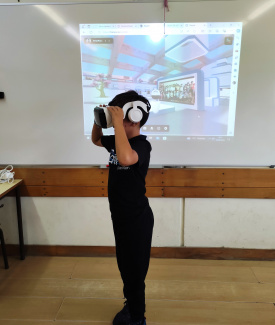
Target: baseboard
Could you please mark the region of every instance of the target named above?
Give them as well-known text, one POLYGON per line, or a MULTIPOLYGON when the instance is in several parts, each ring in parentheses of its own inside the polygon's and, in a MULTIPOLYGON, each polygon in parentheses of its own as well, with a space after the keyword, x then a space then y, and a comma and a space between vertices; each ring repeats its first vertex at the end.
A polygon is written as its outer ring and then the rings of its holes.
MULTIPOLYGON (((188 247, 152 247, 151 252, 151 258, 158 258, 195 259, 224 260, 275 260, 275 249, 249 249, 227 248, 220 248, 188 247)), ((73 256, 108 257, 115 257, 115 247, 111 246, 55 246, 33 245, 25 245, 26 256, 73 256)), ((15 256, 19 255, 19 245, 6 245, 7 253, 10 256, 15 256)))

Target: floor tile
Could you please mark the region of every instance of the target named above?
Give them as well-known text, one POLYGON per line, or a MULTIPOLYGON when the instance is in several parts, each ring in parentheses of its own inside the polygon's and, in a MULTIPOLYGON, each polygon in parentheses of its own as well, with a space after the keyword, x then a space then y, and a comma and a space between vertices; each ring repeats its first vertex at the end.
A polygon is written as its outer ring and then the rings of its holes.
POLYGON ((252 267, 252 270, 254 273, 259 282, 264 283, 275 283, 275 268, 259 267, 252 267))
POLYGON ((8 259, 9 269, 5 269, 4 263, 2 255, 0 257, 0 279, 4 277, 7 277, 9 270, 16 267, 17 264, 24 262, 25 261, 21 261, 19 258, 9 257, 8 255, 8 259))
MULTIPOLYGON (((70 322, 66 321, 55 321, 53 325, 111 325, 111 322, 110 321, 106 322, 102 321, 104 322, 100 321, 101 322, 95 321, 96 322, 91 321, 87 322, 75 321, 70 322)), ((149 323, 148 325, 150 325, 149 323)))
POLYGON ((63 300, 62 298, 43 298, 13 297, 0 297, 0 319, 26 319, 49 320, 54 320, 63 300))
POLYGON ((109 322, 84 322, 72 321, 74 322, 68 321, 48 321, 28 320, 21 320, 15 319, 17 320, 1 320, 1 325, 111 325, 111 323, 109 322))
POLYGON ((123 299, 103 299, 81 298, 65 298, 63 303, 57 316, 57 320, 85 321, 89 321, 100 322, 100 321, 111 322, 117 312, 121 310, 123 306, 123 299))
POLYGON ((16 319, 18 320, 1 320, 0 324, 3 325, 58 325, 53 321, 48 321, 30 320, 20 320, 16 319))
POLYGON ((26 259, 17 263, 15 267, 10 267, 7 271, 9 272, 0 272, 0 277, 3 278, 70 278, 76 263, 75 259, 64 257, 26 257, 26 259))
MULTIPOLYGON (((152 258, 150 264, 149 271, 146 281, 146 287, 147 325, 235 325, 256 324, 267 325, 275 324, 275 294, 275 261, 234 261, 163 259, 152 258)), ((9 257, 10 269, 6 270, 0 268, 0 325, 111 325, 114 316, 123 306, 123 285, 115 258, 85 257, 28 257, 23 261, 16 257, 9 257)))
POLYGON ((82 279, 20 279, 14 278, 16 279, 5 279, 0 282, 0 296, 23 296, 30 297, 34 296, 41 297, 86 297, 123 298, 123 285, 122 280, 98 280, 88 279, 90 280, 82 279))
POLYGON ((193 281, 211 281, 234 282, 258 282, 255 276, 250 268, 246 267, 235 267, 233 273, 231 267, 219 266, 189 266, 173 265, 169 268, 164 265, 150 265, 147 277, 148 280, 154 279, 155 280, 167 280, 174 279, 172 280, 193 281))
POLYGON ((95 264, 110 264, 117 265, 116 257, 77 257, 77 262, 81 262, 95 264))
POLYGON ((146 299, 186 300, 193 301, 212 301, 235 302, 260 302, 271 303, 275 302, 275 284, 244 283, 232 282, 189 282, 169 280, 165 281, 158 281, 148 280, 146 283, 146 299))
MULTIPOLYGON (((240 325, 247 324, 273 324, 275 321, 275 312, 273 304, 237 303, 211 302, 170 301, 164 300, 147 300, 146 303, 148 325, 151 323, 168 324, 205 324, 209 325, 218 324, 225 324, 229 325, 236 324, 240 325)), ((118 300, 98 299, 80 299, 66 298, 58 314, 57 320, 92 321, 96 322, 105 321, 111 321, 116 312, 121 309, 122 302, 118 300)))
MULTIPOLYGON (((146 280, 146 298, 151 299, 191 300, 214 301, 221 301, 260 302, 275 302, 275 284, 271 283, 250 283, 228 282, 200 282, 172 280, 146 280)), ((0 283, 0 296, 41 297, 81 297, 104 298, 123 298, 123 284, 121 280, 66 279, 6 279, 0 283)))
POLYGON ((177 324, 184 325, 186 324, 207 325, 221 324, 226 325, 263 324, 267 325, 275 324, 275 312, 273 304, 236 303, 208 302, 193 302, 171 301, 162 301, 150 300, 146 303, 148 312, 147 312, 146 316, 148 320, 148 325, 152 323, 169 324, 177 324))
POLYGON ((72 278, 93 279, 120 279, 120 273, 118 267, 116 263, 109 263, 111 264, 103 263, 96 263, 92 260, 88 261, 81 261, 77 262, 72 275, 72 278))

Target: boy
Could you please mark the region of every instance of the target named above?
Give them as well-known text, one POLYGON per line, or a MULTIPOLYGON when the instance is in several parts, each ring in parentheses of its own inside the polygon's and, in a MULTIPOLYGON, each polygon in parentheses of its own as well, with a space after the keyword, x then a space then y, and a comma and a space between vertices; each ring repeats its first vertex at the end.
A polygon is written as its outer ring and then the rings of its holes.
POLYGON ((145 279, 149 265, 154 218, 145 193, 145 179, 149 166, 151 146, 144 135, 140 135, 140 129, 145 123, 149 117, 150 103, 145 97, 139 95, 134 91, 129 91, 118 95, 109 103, 108 109, 111 114, 115 132, 115 136, 103 136, 101 127, 94 124, 92 132, 92 140, 95 145, 105 147, 110 153, 109 168, 108 195, 116 245, 116 252, 117 262, 123 283, 123 292, 126 299, 123 309, 116 315, 113 321, 113 325, 146 325, 145 314, 145 279), (124 108, 128 108, 124 119, 124 108), (136 115, 142 117, 136 119, 136 115))

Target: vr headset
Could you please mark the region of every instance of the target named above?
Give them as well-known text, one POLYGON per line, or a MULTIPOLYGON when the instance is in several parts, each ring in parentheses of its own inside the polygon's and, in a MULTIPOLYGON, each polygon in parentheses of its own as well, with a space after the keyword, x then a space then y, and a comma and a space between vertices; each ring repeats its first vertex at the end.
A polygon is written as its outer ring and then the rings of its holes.
MULTIPOLYGON (((145 102, 139 101, 132 101, 134 102, 129 102, 125 104, 122 108, 122 109, 124 113, 124 118, 128 115, 129 120, 134 123, 137 123, 141 121, 143 117, 143 112, 147 113, 148 115, 149 111, 149 109, 145 102)), ((103 128, 109 128, 113 126, 111 114, 105 105, 101 106, 96 106, 94 109, 94 114, 95 124, 103 128)))

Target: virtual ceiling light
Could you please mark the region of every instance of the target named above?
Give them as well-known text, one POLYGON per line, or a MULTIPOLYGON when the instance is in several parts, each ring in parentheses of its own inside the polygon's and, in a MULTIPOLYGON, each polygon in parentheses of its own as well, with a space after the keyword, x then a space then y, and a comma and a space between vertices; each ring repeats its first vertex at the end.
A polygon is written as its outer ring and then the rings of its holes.
POLYGON ((206 48, 204 44, 199 41, 196 36, 189 36, 184 38, 180 41, 174 45, 169 48, 169 42, 166 42, 165 45, 166 50, 165 51, 165 56, 170 58, 180 63, 184 63, 188 61, 190 61, 207 54, 208 53, 208 49, 206 48))

